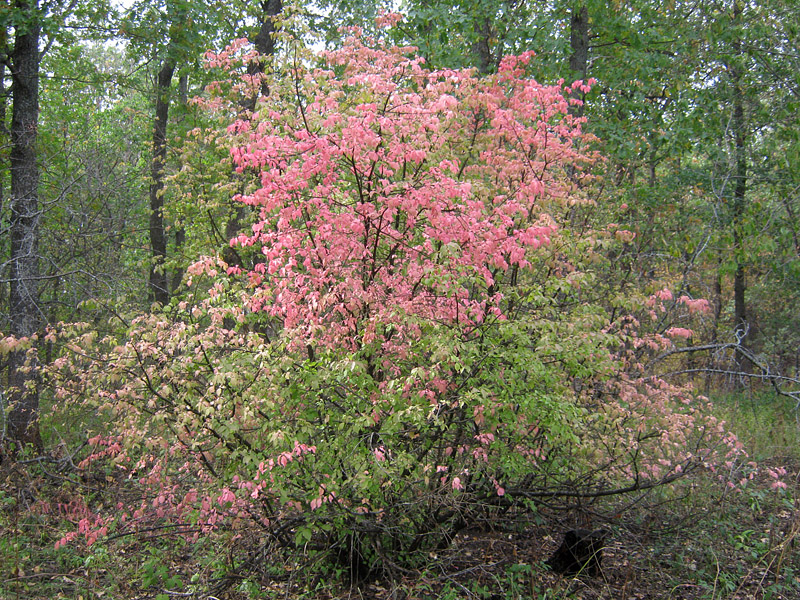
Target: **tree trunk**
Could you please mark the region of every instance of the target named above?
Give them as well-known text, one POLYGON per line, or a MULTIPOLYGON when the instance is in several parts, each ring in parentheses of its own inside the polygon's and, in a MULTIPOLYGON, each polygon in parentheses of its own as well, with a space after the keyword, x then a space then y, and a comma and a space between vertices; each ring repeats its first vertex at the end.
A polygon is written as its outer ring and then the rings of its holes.
POLYGON ((163 305, 168 304, 170 295, 165 264, 167 250, 167 239, 163 217, 165 168, 167 152, 167 131, 170 97, 170 88, 176 65, 172 58, 167 56, 157 76, 155 114, 153 136, 153 152, 151 166, 150 205, 150 221, 149 226, 152 260, 149 280, 151 300, 163 305))
MULTIPOLYGON (((39 44, 40 28, 37 0, 17 0, 16 7, 21 18, 16 28, 14 48, 11 54, 12 96, 11 146, 10 253, 10 276, 9 303, 10 333, 17 338, 30 338, 39 332, 42 323, 39 302, 39 257, 38 253, 40 217, 38 194, 39 176, 36 151, 39 107, 39 44)), ((39 450, 42 445, 38 427, 39 405, 38 378, 35 354, 18 351, 9 355, 8 408, 8 436, 19 445, 32 444, 39 450)))
MULTIPOLYGON (((7 68, 5 62, 0 62, 0 144, 7 146, 10 139, 10 135, 7 122, 8 106, 8 98, 11 90, 6 86, 7 68)), ((7 164, 2 164, 0 167, 0 231, 2 231, 2 224, 6 219, 8 185, 7 164)), ((0 286, 0 306, 8 307, 8 287, 4 281, 0 286)), ((0 48, 8 48, 8 32, 4 27, 0 27, 0 48)), ((4 241, 1 246, 4 253, 6 248, 6 242, 4 241)), ((4 416, 0 409, 0 417, 4 416)), ((0 402, 0 407, 3 407, 2 402, 0 402)))
POLYGON ((481 74, 488 74, 492 72, 495 67, 492 54, 491 41, 493 30, 491 22, 489 18, 474 21, 473 30, 477 37, 476 41, 472 45, 472 50, 477 60, 477 65, 478 69, 481 74))
MULTIPOLYGON (((0 137, 4 146, 7 134, 8 136, 7 121, 7 97, 8 91, 6 87, 6 66, 4 62, 0 62, 0 137)), ((0 219, 3 216, 5 207, 6 189, 6 176, 5 165, 0 171, 0 219)), ((7 48, 7 32, 4 28, 0 28, 0 48, 7 48)), ((4 300, 1 292, 0 294, 0 301, 4 300)))
MULTIPOLYGON (((274 55, 275 48, 276 19, 282 11, 282 0, 263 0, 260 4, 262 12, 262 21, 259 30, 254 39, 254 44, 256 49, 261 56, 270 57, 274 55)), ((248 74, 252 76, 264 73, 264 65, 260 63, 250 63, 247 68, 248 74)), ((252 112, 255 108, 258 98, 255 94, 244 102, 244 108, 252 112)), ((269 96, 269 88, 265 80, 261 87, 261 96, 269 96)))
POLYGON ((585 79, 588 71, 589 35, 589 24, 588 9, 585 4, 575 10, 570 21, 570 47, 572 51, 569 61, 569 66, 575 77, 579 79, 585 79))
MULTIPOLYGON (((710 336, 710 343, 713 345, 718 343, 719 337, 719 329, 723 306, 723 292, 721 271, 722 273, 723 257, 718 250, 716 258, 717 268, 713 286, 713 295, 712 299, 713 315, 712 326, 710 336)), ((714 377, 712 372, 706 373, 705 388, 705 394, 708 396, 712 388, 714 377)), ((718 368, 717 360, 712 353, 709 359, 708 368, 713 369, 718 368)))
MULTIPOLYGON (((584 3, 574 11, 570 20, 570 45, 571 53, 569 59, 569 67, 572 72, 571 75, 577 79, 585 80, 588 69, 589 43, 589 20, 587 7, 584 3)), ((570 104, 568 109, 570 114, 575 117, 581 117, 584 113, 584 107, 583 102, 585 95, 579 88, 570 92, 571 97, 581 100, 581 105, 570 104)), ((568 170, 569 177, 574 180, 575 172, 575 166, 569 165, 568 170)), ((570 222, 572 223, 578 212, 573 206, 570 210, 570 222)))
MULTIPOLYGON (((571 76, 577 79, 585 80, 588 72, 589 42, 589 26, 588 7, 584 4, 575 10, 570 20, 570 42, 571 54, 569 58, 569 67, 571 71, 571 76)), ((582 116, 584 112, 584 106, 581 104, 577 106, 570 104, 569 111, 573 116, 582 116)), ((571 92, 571 96, 583 101, 586 95, 578 89, 571 92)))
MULTIPOLYGON (((254 39, 255 48, 261 56, 270 57, 274 55, 275 49, 276 18, 282 13, 282 0, 262 0, 260 4, 262 11, 262 21, 259 30, 254 39)), ((231 209, 230 217, 225 225, 225 235, 228 240, 233 239, 240 232, 246 212, 246 206, 240 202, 235 202, 231 209)), ((227 246, 223 251, 223 258, 228 265, 240 265, 242 261, 234 248, 227 246)), ((254 112, 259 96, 255 94, 245 99, 242 105, 244 111, 250 113, 254 112)), ((260 62, 249 64, 247 68, 248 74, 252 76, 264 73, 264 65, 260 62)), ((265 79, 261 84, 260 96, 269 96, 269 87, 265 79)))
MULTIPOLYGON (((746 123, 740 65, 734 63, 729 68, 733 97, 733 117, 735 164, 732 215, 733 241, 733 254, 736 266, 734 277, 734 326, 737 339, 744 345, 746 340, 750 335, 745 296, 746 289, 745 252, 743 240, 743 229, 746 206, 746 197, 748 173, 746 150, 746 123)), ((734 4, 734 27, 738 27, 742 12, 742 4, 737 0, 734 4)), ((733 42, 734 62, 739 59, 742 53, 741 42, 736 36, 733 42)), ((740 369, 746 365, 740 363, 740 369)))
POLYGON ((746 288, 743 239, 742 229, 745 210, 745 198, 747 186, 748 168, 745 150, 745 126, 743 104, 737 76, 734 87, 734 109, 733 126, 735 130, 735 183, 733 201, 733 220, 734 254, 736 265, 734 280, 734 318, 737 335, 743 339, 747 334, 748 327, 745 294, 746 288))

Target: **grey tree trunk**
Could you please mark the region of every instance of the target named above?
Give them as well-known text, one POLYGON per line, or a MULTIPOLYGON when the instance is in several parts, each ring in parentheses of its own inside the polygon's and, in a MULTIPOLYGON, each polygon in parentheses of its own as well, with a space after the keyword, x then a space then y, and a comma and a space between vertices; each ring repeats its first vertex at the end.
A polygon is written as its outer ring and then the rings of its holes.
MULTIPOLYGON (((188 75, 184 73, 179 77, 178 92, 178 102, 185 112, 189 100, 188 75)), ((183 251, 183 249, 186 239, 186 229, 183 224, 175 228, 174 235, 174 247, 176 255, 180 255, 183 251)), ((178 289, 183 279, 184 269, 179 266, 171 274, 172 281, 170 290, 173 292, 178 289)))
MULTIPOLYGON (((3 61, 0 65, 0 139, 4 140, 9 133, 7 126, 7 95, 9 90, 6 89, 6 66, 3 61)), ((6 175, 5 166, 0 171, 0 215, 2 215, 5 208, 6 191, 6 175)), ((0 48, 5 48, 7 45, 7 32, 4 28, 0 28, 0 48)), ((0 302, 5 303, 5 299, 0 291, 0 302)))
MULTIPOLYGON (((40 213, 38 197, 39 176, 36 149, 39 109, 39 42, 40 32, 38 0, 16 0, 15 6, 21 18, 16 27, 14 46, 11 56, 12 97, 11 145, 10 162, 11 166, 9 294, 10 333, 15 336, 30 338, 39 332, 42 324, 42 314, 39 303, 39 259, 40 213)), ((38 425, 39 397, 36 354, 20 351, 11 353, 9 360, 8 393, 8 437, 19 445, 32 444, 38 449, 42 449, 38 425)))
MULTIPOLYGON (((576 79, 586 79, 588 69, 589 51, 589 19, 587 6, 582 4, 574 10, 570 20, 570 45, 571 53, 569 57, 569 67, 572 72, 571 75, 576 79)), ((584 104, 578 105, 570 104, 568 111, 571 115, 577 117, 582 117, 584 113, 584 104)), ((585 95, 579 88, 571 92, 571 97, 584 101, 585 95)), ((570 165, 568 172, 569 176, 574 179, 575 171, 574 166, 570 165)), ((574 219, 577 212, 573 207, 570 212, 570 220, 574 219)))

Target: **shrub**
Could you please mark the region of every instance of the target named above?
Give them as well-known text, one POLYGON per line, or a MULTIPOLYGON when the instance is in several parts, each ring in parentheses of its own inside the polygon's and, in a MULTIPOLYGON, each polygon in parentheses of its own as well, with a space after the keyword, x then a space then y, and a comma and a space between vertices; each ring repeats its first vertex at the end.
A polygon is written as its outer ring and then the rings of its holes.
MULTIPOLYGON (((170 519, 193 537, 219 527, 261 529, 271 551, 295 549, 346 569, 354 579, 369 576, 381 568, 400 572, 421 562, 462 528, 511 509, 530 510, 540 503, 640 490, 672 481, 686 471, 715 460, 723 432, 688 389, 639 375, 640 351, 670 345, 668 337, 643 334, 633 315, 614 318, 592 294, 591 264, 603 245, 628 238, 568 230, 565 214, 582 203, 591 178, 586 169, 598 158, 582 149, 581 120, 570 113, 569 91, 589 84, 543 86, 527 76, 532 54, 505 58, 496 76, 478 79, 472 71, 428 71, 410 49, 394 48, 353 35, 341 50, 323 54, 319 68, 295 63, 270 84, 271 94, 248 116, 216 96, 203 100, 216 114, 239 114, 225 135, 236 170, 251 188, 237 199, 253 209, 252 230, 231 242, 259 253, 254 265, 228 265, 215 258, 202 259, 188 270, 188 294, 165 311, 135 319, 122 342, 81 338, 52 370, 63 396, 90 402, 110 415, 114 430, 92 439, 97 451, 87 460, 110 460, 142 488, 142 500, 118 514, 117 527, 136 528, 170 519)), ((232 70, 245 45, 239 42, 209 62, 232 70)), ((722 447, 736 459, 735 442, 722 447)))

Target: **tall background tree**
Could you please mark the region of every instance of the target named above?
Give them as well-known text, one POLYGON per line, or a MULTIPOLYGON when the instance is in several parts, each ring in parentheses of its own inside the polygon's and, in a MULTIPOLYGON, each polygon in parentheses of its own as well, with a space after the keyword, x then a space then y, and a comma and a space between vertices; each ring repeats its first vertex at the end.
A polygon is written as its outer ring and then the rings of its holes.
MULTIPOLYGON (((184 140, 192 122, 187 100, 190 94, 200 93, 208 77, 202 67, 202 56, 206 50, 220 47, 235 37, 250 36, 263 56, 274 54, 276 18, 283 8, 280 0, 266 0, 255 6, 235 3, 224 7, 214 2, 198 2, 183 0, 168 0, 164 2, 143 0, 128 11, 123 22, 123 32, 129 41, 128 50, 131 56, 138 56, 143 65, 158 65, 153 74, 153 115, 149 194, 149 242, 151 257, 149 276, 149 297, 160 305, 166 305, 180 282, 184 261, 180 257, 186 237, 186 226, 181 221, 179 210, 177 219, 170 221, 166 214, 170 209, 164 207, 174 195, 167 188, 166 181, 175 170, 170 168, 171 140, 184 140), (182 127, 171 129, 179 121, 184 121, 182 127), (175 260, 168 258, 169 253, 177 255, 175 260), (177 97, 181 102, 176 106, 174 101, 177 97)), ((220 231, 233 231, 236 219, 234 215, 220 231)), ((244 106, 250 110, 255 106, 256 97, 247 100, 244 106)), ((181 161, 173 154, 172 166, 177 166, 181 161)), ((259 68, 255 64, 250 67, 255 75, 259 68)))
MULTIPOLYGON (((37 0, 22 0, 15 3, 10 14, 13 18, 13 47, 5 52, 12 81, 11 151, 10 156, 11 186, 9 233, 10 237, 10 257, 8 265, 10 333, 16 337, 29 339, 39 333, 43 321, 39 290, 39 243, 40 231, 39 172, 36 149, 39 120, 39 81, 41 16, 37 0)), ((8 436, 18 444, 31 444, 41 449, 41 440, 36 422, 39 402, 35 354, 22 349, 9 353, 8 392, 8 436)))
MULTIPOLYGON (((70 186, 47 176, 47 152, 43 151, 41 121, 42 62, 44 58, 76 43, 75 31, 90 31, 104 21, 114 20, 107 2, 74 0, 43 3, 21 0, 4 6, 0 11, 1 48, 3 89, 11 98, 11 123, 7 126, 4 96, 3 131, 7 132, 10 149, 2 176, 4 180, 10 180, 10 199, 1 203, 3 224, 8 234, 8 261, 4 263, 3 281, 7 288, 7 312, 3 313, 4 329, 22 343, 9 354, 6 408, 8 438, 18 445, 32 444, 40 448, 41 440, 38 429, 39 393, 35 368, 39 361, 37 337, 49 319, 49 305, 55 296, 48 295, 75 266, 70 264, 63 273, 53 265, 63 264, 62 257, 74 250, 42 243, 46 232, 57 231, 61 223, 51 221, 53 207, 66 208, 60 203, 70 186)), ((45 74, 51 78, 57 75, 57 70, 45 74)), ((62 94, 59 102, 67 103, 62 94)), ((89 41, 92 34, 83 36, 89 41)))

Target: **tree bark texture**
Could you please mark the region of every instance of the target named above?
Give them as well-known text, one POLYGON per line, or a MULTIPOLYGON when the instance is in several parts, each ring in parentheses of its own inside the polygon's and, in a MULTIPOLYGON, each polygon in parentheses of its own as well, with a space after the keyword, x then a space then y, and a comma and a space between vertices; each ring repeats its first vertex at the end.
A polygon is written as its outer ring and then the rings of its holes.
POLYGON ((474 21, 473 28, 477 38, 472 46, 472 50, 477 60, 477 65, 478 69, 481 74, 487 74, 491 73, 495 65, 493 59, 491 45, 491 40, 493 33, 493 27, 490 19, 488 17, 474 21))
MULTIPOLYGON (((282 0, 262 0, 260 4, 262 12, 262 21, 254 40, 255 48, 262 57, 270 57, 274 55, 276 46, 275 35, 277 30, 276 21, 283 9, 282 0)), ((231 214, 225 225, 225 235, 228 240, 233 239, 241 230, 246 211, 245 205, 240 202, 235 202, 231 209, 231 214)), ((229 265, 240 265, 242 261, 234 248, 227 246, 223 251, 223 258, 229 265)), ((258 100, 258 95, 254 94, 243 101, 241 106, 245 111, 250 113, 254 111, 258 100)), ((248 74, 254 76, 264 73, 264 65, 260 62, 250 63, 247 67, 248 74)), ((261 84, 260 96, 266 96, 270 93, 268 84, 265 79, 261 84)))
MULTIPOLYGON (((7 126, 7 99, 8 91, 6 87, 6 65, 3 61, 0 65, 0 139, 4 140, 9 133, 7 126)), ((4 167, 0 172, 0 215, 4 214, 6 195, 6 173, 4 167)), ((7 32, 4 28, 0 28, 0 48, 5 48, 7 45, 7 32)), ((2 298, 2 292, 0 292, 0 297, 4 303, 6 298, 2 298)))
MULTIPOLYGON (((572 72, 572 76, 578 79, 585 79, 588 71, 589 43, 589 19, 587 6, 585 4, 575 9, 570 21, 570 42, 571 54, 569 58, 569 67, 572 72)), ((582 116, 584 112, 584 106, 581 104, 577 106, 570 104, 569 111, 573 116, 582 116)), ((573 90, 572 96, 583 101, 585 94, 579 90, 573 90)))
MULTIPOLYGON (((17 0, 15 6, 21 18, 16 28, 14 46, 11 56, 12 95, 11 148, 10 157, 11 173, 10 224, 10 276, 9 301, 10 333, 18 338, 35 336, 42 326, 42 314, 39 302, 39 259, 40 213, 38 194, 39 176, 36 149, 39 109, 39 47, 40 28, 37 0, 17 0)), ((9 354, 8 401, 8 437, 19 444, 32 444, 40 450, 41 442, 38 426, 39 402, 37 367, 35 354, 20 351, 9 354)))
POLYGON ((587 6, 584 4, 576 9, 571 18, 570 23, 570 47, 572 51, 569 60, 569 66, 575 76, 582 79, 585 79, 588 69, 589 37, 589 19, 587 6))
MULTIPOLYGON (((270 57, 274 55, 275 47, 276 19, 282 11, 282 0, 262 0, 260 4, 262 15, 261 24, 257 33, 253 40, 256 49, 261 56, 270 57)), ((247 73, 252 76, 264 73, 264 67, 262 62, 248 64, 247 73)), ((246 110, 253 111, 259 98, 254 94, 246 100, 243 106, 246 110)), ((269 90, 267 82, 263 80, 261 88, 261 96, 269 96, 269 90)))

